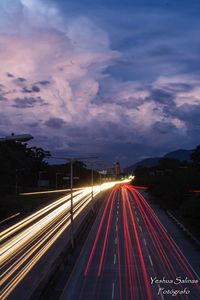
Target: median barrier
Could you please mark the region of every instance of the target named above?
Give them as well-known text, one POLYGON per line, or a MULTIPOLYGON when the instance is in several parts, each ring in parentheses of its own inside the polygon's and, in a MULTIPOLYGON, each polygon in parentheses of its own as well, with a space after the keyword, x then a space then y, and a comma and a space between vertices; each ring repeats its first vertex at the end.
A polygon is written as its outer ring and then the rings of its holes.
POLYGON ((91 206, 92 205, 88 205, 83 212, 82 216, 77 217, 74 221, 74 230, 75 234, 74 239, 74 248, 72 248, 70 240, 70 234, 68 235, 68 239, 65 245, 60 253, 51 264, 48 269, 40 280, 38 285, 31 295, 30 300, 44 299, 48 298, 48 295, 55 294, 55 298, 59 296, 57 294, 61 293, 61 290, 57 290, 56 287, 57 283, 62 275, 63 270, 67 270, 69 275, 72 270, 76 260, 77 253, 76 249, 77 245, 80 249, 80 243, 84 242, 84 238, 88 231, 89 234, 89 229, 93 223, 96 217, 101 206, 100 199, 105 196, 107 192, 105 192, 101 195, 97 195, 95 200, 94 207, 94 211, 91 206))

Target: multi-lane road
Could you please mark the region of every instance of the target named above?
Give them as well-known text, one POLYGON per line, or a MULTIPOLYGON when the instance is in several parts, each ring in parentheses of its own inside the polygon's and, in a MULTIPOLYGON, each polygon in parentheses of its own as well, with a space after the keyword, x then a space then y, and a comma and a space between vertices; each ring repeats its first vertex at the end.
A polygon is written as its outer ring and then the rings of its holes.
POLYGON ((90 233, 79 258, 69 280, 66 285, 62 295, 62 300, 103 300, 112 299, 123 300, 184 299, 195 300, 200 299, 200 292, 199 279, 198 275, 189 263, 145 199, 139 191, 129 184, 125 184, 114 187, 107 200, 102 208, 90 233))
MULTIPOLYGON (((100 195, 100 191, 112 188, 109 196, 105 199, 94 224, 83 247, 81 254, 67 283, 62 294, 62 300, 92 300, 103 300, 110 299, 129 300, 178 299, 184 299, 195 300, 200 299, 199 277, 182 253, 172 238, 172 234, 166 230, 146 200, 138 190, 127 182, 120 183, 115 182, 93 187, 93 196, 100 195)), ((0 279, 1 293, 1 299, 29 299, 41 281, 48 273, 53 262, 62 249, 64 244, 71 238, 71 208, 70 195, 61 198, 31 214, 25 218, 8 227, 3 229, 0 239, 1 245, 1 255, 0 259, 1 269, 0 279)), ((73 207, 74 231, 92 207, 92 195, 91 186, 73 192, 73 207)))
MULTIPOLYGON (((33 289, 39 282, 44 272, 44 268, 39 272, 32 273, 28 281, 27 276, 32 270, 34 266, 38 265, 52 247, 58 248, 58 239, 71 229, 71 195, 67 195, 33 213, 20 221, 5 229, 1 233, 0 241, 1 245, 0 252, 1 253, 0 260, 1 269, 0 270, 0 298, 3 299, 9 298, 14 299, 28 299, 33 289), (19 285, 21 289, 18 293, 19 285)), ((101 186, 94 186, 91 192, 91 187, 83 188, 73 192, 73 215, 74 223, 77 224, 81 221, 81 216, 88 207, 91 208, 92 200, 93 200, 92 193, 94 197, 102 191, 110 188, 114 186, 116 182, 103 183, 101 186)), ((71 233, 66 238, 65 234, 61 247, 66 243, 71 233)), ((55 259, 55 253, 51 256, 51 260, 55 259)), ((49 263, 49 257, 46 262, 47 266, 49 263)))

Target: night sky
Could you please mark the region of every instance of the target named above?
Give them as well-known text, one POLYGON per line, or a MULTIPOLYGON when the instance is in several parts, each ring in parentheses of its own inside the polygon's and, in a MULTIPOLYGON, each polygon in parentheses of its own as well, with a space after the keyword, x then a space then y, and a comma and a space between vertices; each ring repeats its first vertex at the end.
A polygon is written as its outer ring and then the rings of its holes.
POLYGON ((146 157, 163 155, 167 152, 181 148, 192 149, 199 143, 200 131, 200 0, 194 0, 42 0, 0 0, 0 136, 16 133, 31 133, 35 139, 28 144, 39 146, 51 151, 55 155, 85 155, 94 153, 103 159, 120 162, 124 167, 146 157))

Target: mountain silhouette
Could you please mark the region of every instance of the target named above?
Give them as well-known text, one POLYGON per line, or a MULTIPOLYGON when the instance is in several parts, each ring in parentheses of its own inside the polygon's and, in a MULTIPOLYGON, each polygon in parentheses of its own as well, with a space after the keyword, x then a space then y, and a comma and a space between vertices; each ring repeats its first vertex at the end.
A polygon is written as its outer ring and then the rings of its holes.
POLYGON ((125 169, 126 172, 134 171, 136 168, 140 166, 145 167, 151 167, 156 166, 161 158, 170 158, 182 161, 185 161, 190 162, 191 160, 191 155, 194 150, 190 150, 180 149, 168 153, 161 157, 157 157, 147 158, 140 161, 126 168, 125 169))

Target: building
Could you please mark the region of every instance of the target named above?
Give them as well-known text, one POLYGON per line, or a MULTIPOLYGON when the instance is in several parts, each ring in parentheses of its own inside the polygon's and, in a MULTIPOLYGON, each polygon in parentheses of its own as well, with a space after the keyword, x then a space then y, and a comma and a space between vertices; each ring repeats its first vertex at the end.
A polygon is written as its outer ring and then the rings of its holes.
POLYGON ((121 169, 120 164, 121 163, 117 162, 115 163, 114 164, 114 173, 117 178, 121 173, 121 169))

